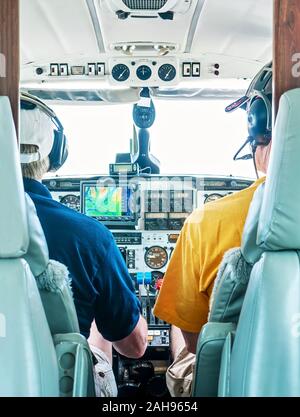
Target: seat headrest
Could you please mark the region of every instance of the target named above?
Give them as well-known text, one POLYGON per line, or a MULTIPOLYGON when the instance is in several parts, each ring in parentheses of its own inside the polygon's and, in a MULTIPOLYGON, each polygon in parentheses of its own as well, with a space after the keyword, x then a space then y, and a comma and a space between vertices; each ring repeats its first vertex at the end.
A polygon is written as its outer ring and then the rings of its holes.
POLYGON ((8 97, 0 97, 0 153, 1 157, 0 166, 0 186, 1 196, 0 219, 0 258, 13 258, 22 257, 27 251, 29 241, 24 189, 23 184, 16 133, 10 103, 8 97))
POLYGON ((273 250, 300 249, 300 115, 300 89, 295 89, 287 92, 281 97, 280 101, 279 110, 273 136, 273 141, 267 178, 265 185, 265 191, 259 220, 257 242, 263 250, 273 250))
POLYGON ((25 194, 29 231, 29 245, 28 250, 24 257, 27 262, 28 263, 33 274, 36 277, 43 273, 46 269, 48 265, 49 261, 49 254, 45 236, 38 218, 35 206, 29 195, 25 194))
POLYGON ((260 258, 263 252, 263 251, 257 244, 257 235, 259 219, 263 200, 265 184, 263 182, 257 189, 254 194, 249 210, 247 218, 245 224, 242 237, 241 251, 245 259, 249 264, 253 264, 257 262, 260 258))

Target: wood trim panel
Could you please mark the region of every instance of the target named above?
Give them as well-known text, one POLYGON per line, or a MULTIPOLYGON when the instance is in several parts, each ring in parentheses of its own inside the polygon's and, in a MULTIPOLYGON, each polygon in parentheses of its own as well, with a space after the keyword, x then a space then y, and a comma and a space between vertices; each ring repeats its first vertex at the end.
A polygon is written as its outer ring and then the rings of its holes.
POLYGON ((20 62, 19 19, 19 0, 0 0, 0 80, 0 95, 8 96, 10 99, 16 128, 18 133, 19 121, 19 93, 20 71, 20 62))

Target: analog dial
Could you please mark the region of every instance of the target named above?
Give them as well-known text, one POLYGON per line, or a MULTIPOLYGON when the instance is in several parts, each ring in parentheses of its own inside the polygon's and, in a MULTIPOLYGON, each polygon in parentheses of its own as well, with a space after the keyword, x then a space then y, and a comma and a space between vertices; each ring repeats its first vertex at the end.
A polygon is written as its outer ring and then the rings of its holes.
POLYGON ((211 202, 215 201, 222 198, 223 196, 219 194, 215 194, 217 193, 209 195, 208 195, 205 200, 204 202, 205 204, 211 202))
POLYGON ((112 70, 112 76, 115 80, 119 82, 123 82, 127 80, 128 79, 130 75, 130 71, 129 67, 124 64, 118 64, 114 66, 112 70))
POLYGON ((165 64, 161 66, 158 71, 159 78, 164 81, 169 82, 175 79, 176 75, 176 69, 173 65, 169 64, 165 64))
POLYGON ((74 210, 79 212, 80 210, 80 199, 78 196, 74 195, 67 195, 60 200, 61 204, 62 204, 74 210))
POLYGON ((152 71, 150 67, 146 65, 142 65, 137 68, 136 74, 139 79, 144 81, 149 79, 152 75, 152 71))
POLYGON ((159 246, 154 246, 146 250, 145 258, 145 262, 148 267, 152 269, 157 270, 162 268, 165 267, 168 261, 168 255, 167 250, 159 246))

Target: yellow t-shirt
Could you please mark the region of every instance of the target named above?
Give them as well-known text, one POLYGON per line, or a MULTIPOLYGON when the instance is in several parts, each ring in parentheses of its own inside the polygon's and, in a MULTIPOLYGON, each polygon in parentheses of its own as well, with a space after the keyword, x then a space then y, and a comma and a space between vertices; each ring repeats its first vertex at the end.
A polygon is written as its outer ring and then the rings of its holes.
POLYGON ((253 195, 258 186, 266 180, 261 178, 248 188, 219 200, 207 204, 202 208, 194 211, 187 220, 183 228, 179 239, 170 261, 157 302, 154 309, 154 314, 162 320, 174 325, 187 332, 198 333, 207 321, 209 310, 209 301, 219 266, 225 253, 230 249, 241 246, 241 239, 245 222, 253 195))

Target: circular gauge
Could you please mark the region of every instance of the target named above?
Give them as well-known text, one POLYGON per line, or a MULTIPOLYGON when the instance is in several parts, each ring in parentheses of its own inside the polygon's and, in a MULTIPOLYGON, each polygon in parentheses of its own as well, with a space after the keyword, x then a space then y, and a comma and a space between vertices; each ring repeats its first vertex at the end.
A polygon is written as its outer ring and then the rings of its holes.
POLYGON ((160 79, 167 82, 174 80, 174 79, 176 76, 176 69, 173 65, 169 64, 164 64, 159 68, 158 73, 160 79))
POLYGON ((167 250, 159 246, 154 246, 146 250, 145 258, 145 262, 148 267, 152 269, 157 270, 162 268, 167 265, 168 259, 168 255, 167 250))
POLYGON ((80 210, 80 199, 78 196, 74 195, 67 195, 60 200, 61 204, 62 204, 74 210, 79 212, 80 210))
POLYGON ((205 200, 204 203, 204 204, 215 201, 219 199, 223 198, 223 196, 219 194, 215 194, 217 193, 209 195, 208 195, 205 200))
POLYGON ((124 64, 118 64, 114 66, 112 70, 112 76, 116 81, 121 82, 125 81, 129 78, 130 74, 130 70, 129 67, 124 64))
POLYGON ((155 293, 159 290, 160 290, 164 276, 164 273, 163 273, 159 271, 153 271, 152 274, 152 278, 151 282, 150 287, 151 292, 155 293))
POLYGON ((146 65, 142 65, 138 67, 136 71, 136 74, 139 79, 144 81, 149 79, 152 75, 152 71, 150 67, 146 65))

